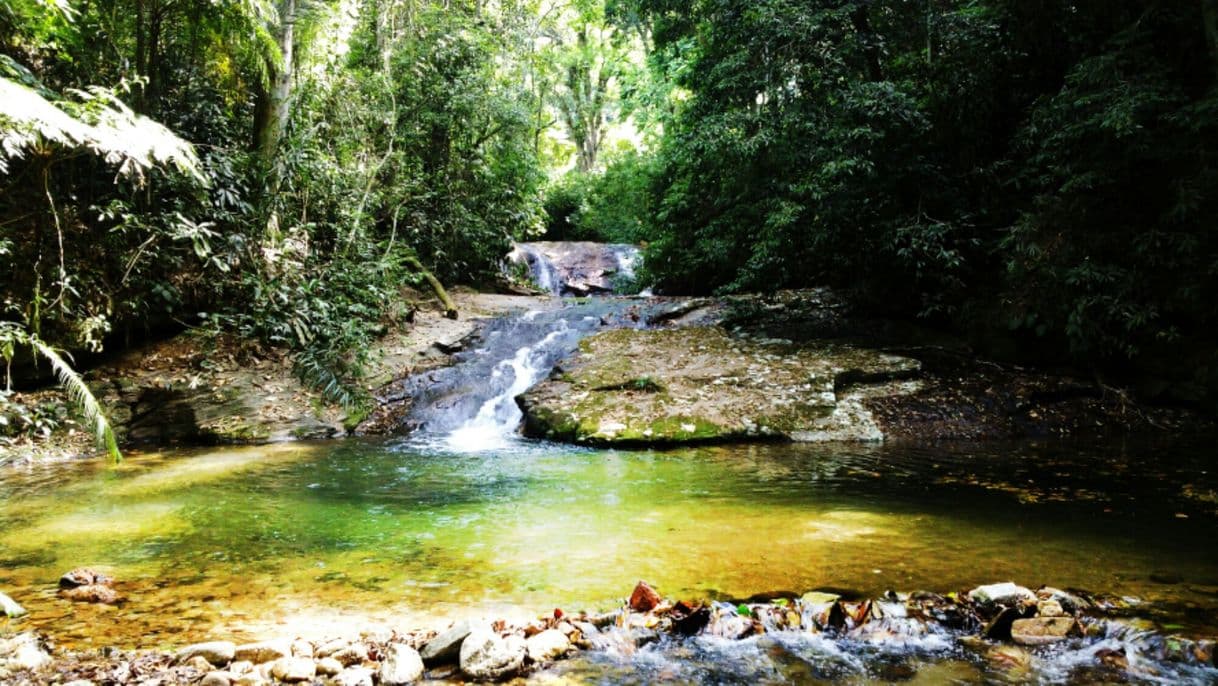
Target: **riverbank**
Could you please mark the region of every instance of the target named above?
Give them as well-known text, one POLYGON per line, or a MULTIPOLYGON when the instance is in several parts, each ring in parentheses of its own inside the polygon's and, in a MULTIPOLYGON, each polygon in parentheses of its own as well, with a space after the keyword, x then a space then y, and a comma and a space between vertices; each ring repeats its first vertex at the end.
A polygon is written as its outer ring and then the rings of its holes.
MULTIPOLYGON (((166 340, 126 351, 85 373, 86 380, 106 410, 124 447, 194 446, 257 444, 342 437, 352 432, 366 418, 326 401, 321 393, 304 385, 294 373, 289 353, 225 336, 213 337, 201 332, 188 332, 166 340)), ((410 320, 387 332, 370 354, 371 364, 362 386, 370 393, 396 379, 451 364, 453 355, 487 320, 529 310, 560 307, 558 299, 545 296, 511 296, 457 288, 451 292, 461 316, 452 320, 438 303, 420 295, 414 302, 410 320)), ((72 416, 65 393, 57 387, 13 395, 12 401, 27 408, 28 413, 47 417, 46 428, 13 438, 0 448, 0 465, 64 460, 99 455, 90 435, 72 416)))
MULTIPOLYGON (((905 324, 870 320, 853 312, 848 302, 826 289, 738 297, 606 299, 590 325, 580 323, 582 341, 533 387, 519 390, 527 436, 595 445, 658 446, 714 442, 791 441, 978 440, 1204 432, 1214 429, 1211 419, 1185 409, 1140 405, 1125 391, 1097 381, 981 360, 959 341, 905 324)), ((488 321, 569 307, 573 301, 549 296, 506 296, 456 289, 453 294, 462 317, 454 321, 438 306, 421 297, 410 322, 388 332, 372 352, 369 372, 361 383, 374 402, 357 412, 344 411, 298 381, 287 353, 224 337, 208 338, 190 333, 125 353, 86 374, 125 446, 254 444, 409 432, 419 424, 410 417, 420 396, 435 395, 433 372, 461 363, 483 346, 488 321)), ((93 454, 89 438, 70 418, 62 391, 49 389, 12 397, 30 413, 47 416, 46 429, 9 442, 0 461, 11 464, 93 454)))
MULTIPOLYGON (((42 636, 24 631, 0 639, 0 677, 13 684, 116 684, 155 683, 254 686, 273 683, 320 683, 341 686, 414 684, 419 682, 492 681, 534 677, 540 683, 569 683, 591 664, 615 663, 623 676, 645 664, 674 678, 697 661, 682 665, 680 659, 708 646, 723 652, 732 642, 753 647, 759 655, 786 656, 786 673, 771 674, 775 682, 799 681, 798 675, 882 682, 954 675, 958 683, 1004 680, 1082 679, 1092 681, 1155 679, 1198 684, 1218 677, 1213 637, 1175 634, 1155 620, 1155 609, 1134 598, 1105 596, 1045 587, 1034 591, 1007 581, 944 594, 889 592, 878 598, 850 598, 829 590, 722 601, 667 600, 641 581, 618 610, 602 613, 551 611, 531 621, 515 623, 500 619, 459 622, 439 630, 384 627, 314 640, 285 636, 240 643, 219 639, 174 649, 131 652, 115 645, 91 651, 57 651, 42 636)), ((739 675, 758 668, 758 664, 728 665, 739 675)))

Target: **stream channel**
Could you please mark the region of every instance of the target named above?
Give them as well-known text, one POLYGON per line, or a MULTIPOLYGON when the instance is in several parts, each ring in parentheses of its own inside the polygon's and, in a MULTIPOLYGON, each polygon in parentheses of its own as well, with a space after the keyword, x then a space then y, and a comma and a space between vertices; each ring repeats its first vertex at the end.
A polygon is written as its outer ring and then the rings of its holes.
MULTIPOLYGON (((762 444, 633 451, 585 449, 517 438, 520 415, 513 398, 548 372, 614 304, 608 299, 494 322, 459 365, 420 381, 408 437, 138 453, 116 468, 93 461, 0 470, 0 585, 31 611, 25 625, 43 630, 62 647, 171 647, 209 638, 255 639, 287 633, 322 636, 379 624, 439 628, 458 617, 529 617, 545 611, 612 610, 641 578, 671 598, 736 600, 762 593, 829 589, 859 597, 876 597, 888 590, 949 592, 1007 579, 1034 588, 1042 584, 1134 598, 1142 628, 1188 636, 1218 635, 1218 547, 1214 543, 1218 486, 1210 441, 808 445, 762 444), (55 596, 58 575, 76 566, 91 566, 115 577, 126 601, 117 606, 74 605, 55 596)), ((1000 677, 980 658, 941 636, 865 646, 792 632, 733 642, 703 638, 589 652, 540 674, 591 683, 769 683, 850 682, 987 683, 1000 677)), ((1029 681, 1083 681, 1102 640, 1081 639, 1036 652, 1029 681)), ((1218 678, 1214 669, 1158 664, 1148 656, 1138 672, 1148 681, 1208 683, 1218 678)))

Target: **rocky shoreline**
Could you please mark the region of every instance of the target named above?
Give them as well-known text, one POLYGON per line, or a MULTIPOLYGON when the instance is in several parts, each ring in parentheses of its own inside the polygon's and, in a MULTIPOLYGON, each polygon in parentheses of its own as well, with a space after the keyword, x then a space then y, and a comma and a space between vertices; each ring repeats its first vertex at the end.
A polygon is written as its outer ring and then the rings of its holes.
POLYGON ((242 644, 221 640, 184 646, 174 651, 131 651, 110 647, 94 652, 60 652, 33 631, 0 638, 0 680, 13 684, 200 684, 204 686, 255 686, 274 683, 304 683, 340 686, 391 686, 424 682, 500 681, 532 675, 584 654, 657 650, 691 640, 745 641, 764 636, 814 636, 839 643, 842 650, 863 652, 876 647, 900 650, 916 644, 981 665, 983 671, 1018 679, 1029 675, 1036 659, 1070 648, 1086 659, 1074 660, 1072 668, 1098 678, 1121 680, 1173 673, 1186 680, 1218 678, 1215 640, 1160 633, 1138 600, 1044 587, 1034 591, 1010 582, 983 585, 963 593, 887 593, 878 598, 850 599, 829 591, 781 594, 730 602, 666 600, 642 581, 618 610, 601 614, 551 612, 523 625, 504 621, 458 622, 441 632, 379 629, 315 641, 284 637, 242 644))

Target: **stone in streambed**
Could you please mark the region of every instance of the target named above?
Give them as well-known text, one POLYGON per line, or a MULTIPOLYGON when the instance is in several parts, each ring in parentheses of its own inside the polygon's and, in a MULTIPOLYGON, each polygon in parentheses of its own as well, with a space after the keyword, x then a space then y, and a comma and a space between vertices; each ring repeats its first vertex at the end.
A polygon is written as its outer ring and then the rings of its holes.
POLYGON ((199 686, 231 686, 236 675, 226 671, 210 671, 199 681, 199 686))
POLYGON ((0 614, 12 618, 18 618, 28 613, 23 607, 10 597, 0 591, 0 614))
POLYGON ((25 632, 7 639, 0 638, 0 675, 6 669, 12 671, 20 671, 25 670, 36 671, 51 663, 51 657, 43 647, 37 635, 31 632, 25 632))
POLYGON ((461 644, 471 632, 470 622, 462 620, 426 643, 420 652, 424 664, 430 666, 454 662, 459 659, 461 644))
POLYGON ((564 633, 556 629, 547 629, 527 639, 526 644, 528 657, 534 662, 542 663, 554 660, 567 654, 572 648, 570 640, 564 633))
POLYGON ((234 686, 264 686, 269 683, 262 675, 256 672, 249 673, 240 675, 234 682, 234 686))
POLYGON ((291 643, 286 640, 272 640, 255 643, 246 644, 236 647, 234 654, 234 660, 245 661, 256 665, 274 661, 282 658, 291 656, 291 643))
POLYGON ((360 664, 368 658, 368 651, 364 645, 357 643, 352 643, 342 640, 333 640, 318 647, 315 654, 316 657, 335 659, 345 667, 360 664))
POLYGON ((62 575, 58 582, 59 589, 69 589, 84 586, 98 585, 109 586, 113 586, 113 579, 90 568, 82 568, 74 569, 62 575))
POLYGON ((402 686, 414 683, 421 679, 424 671, 424 664, 418 652, 414 649, 408 646, 400 644, 391 644, 387 647, 386 654, 381 663, 378 673, 380 683, 385 686, 402 686))
POLYGON ((285 657, 276 661, 271 668, 271 673, 276 679, 286 682, 300 682, 312 680, 316 674, 316 666, 312 658, 300 657, 285 657))
POLYGON ((366 667, 356 666, 345 669, 333 678, 333 684, 336 686, 373 686, 373 670, 366 667))
POLYGON ((201 657, 213 666, 225 666, 234 659, 236 648, 234 643, 227 641, 217 641, 189 645, 179 650, 174 658, 177 663, 185 663, 196 657, 201 657))
POLYGON ((62 589, 58 592, 59 596, 74 602, 81 602, 103 604, 116 604, 119 600, 118 594, 110 587, 106 585, 95 584, 62 589))
POLYGON ((522 668, 527 651, 525 640, 516 634, 503 638, 486 627, 476 628, 462 643, 459 658, 461 671, 470 678, 485 680, 496 680, 514 675, 522 668))
POLYGON ((1037 602, 1037 615, 1043 617, 1059 617, 1067 615, 1061 604, 1055 600, 1042 600, 1037 602))
POLYGON ((1072 617, 1041 617, 1016 620, 1011 627, 1011 637, 1017 643, 1028 646, 1040 646, 1059 642, 1071 637, 1080 636, 1081 632, 1077 623, 1072 617))
POLYGON ((650 611, 660 604, 661 599, 658 593, 644 581, 640 580, 634 589, 629 600, 629 606, 632 611, 645 613, 650 611))
POLYGON ((1036 601, 1036 595, 1028 589, 1010 582, 1005 582, 980 586, 971 590, 968 595, 971 601, 985 605, 1003 605, 1012 606, 1022 604, 1027 601, 1036 601))
POLYGON ((344 669, 344 665, 337 660, 331 657, 325 657, 316 661, 316 671, 318 675, 325 676, 333 676, 338 674, 344 669))

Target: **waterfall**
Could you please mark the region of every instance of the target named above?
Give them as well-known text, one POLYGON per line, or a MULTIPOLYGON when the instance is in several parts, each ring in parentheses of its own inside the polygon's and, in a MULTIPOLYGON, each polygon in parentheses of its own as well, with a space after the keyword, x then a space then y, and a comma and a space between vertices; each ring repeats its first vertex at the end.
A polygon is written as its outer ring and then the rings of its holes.
POLYGON ((561 294, 564 283, 554 262, 547 256, 537 246, 525 243, 517 244, 508 258, 510 263, 524 263, 528 266, 531 279, 540 289, 557 296, 561 294))
POLYGON ((566 319, 560 319, 555 323, 556 328, 535 344, 519 348, 511 358, 498 362, 491 374, 491 384, 495 387, 506 385, 499 393, 485 400, 475 416, 449 433, 446 440, 449 446, 460 451, 480 451, 502 447, 514 436, 523 416, 514 399, 529 389, 548 373, 553 364, 552 347, 570 331, 566 319))

